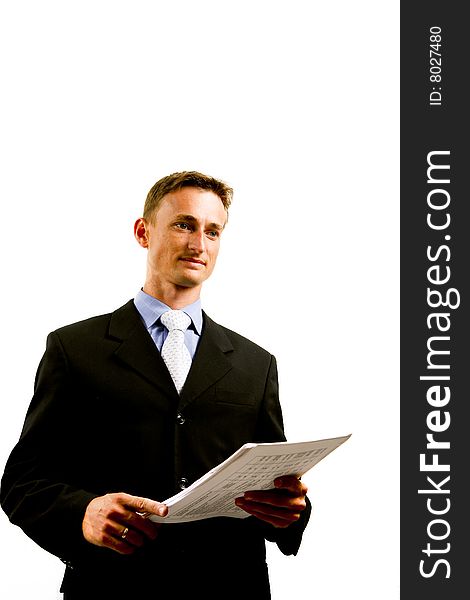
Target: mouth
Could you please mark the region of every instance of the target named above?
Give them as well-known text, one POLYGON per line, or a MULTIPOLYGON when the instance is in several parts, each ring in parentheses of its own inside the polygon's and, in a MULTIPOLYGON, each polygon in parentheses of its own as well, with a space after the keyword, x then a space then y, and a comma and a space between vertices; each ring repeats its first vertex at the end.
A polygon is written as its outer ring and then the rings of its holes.
POLYGON ((203 260, 192 257, 181 257, 179 260, 192 264, 205 266, 206 264, 203 260))

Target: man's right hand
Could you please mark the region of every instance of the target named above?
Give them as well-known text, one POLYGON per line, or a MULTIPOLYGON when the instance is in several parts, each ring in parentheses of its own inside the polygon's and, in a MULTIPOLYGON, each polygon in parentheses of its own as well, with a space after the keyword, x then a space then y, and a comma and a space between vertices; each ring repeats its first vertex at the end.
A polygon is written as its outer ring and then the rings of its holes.
POLYGON ((109 548, 122 554, 132 554, 135 550, 143 545, 146 539, 154 540, 157 536, 161 523, 155 523, 147 519, 148 514, 155 514, 159 516, 165 516, 168 511, 167 505, 145 498, 138 497, 123 493, 112 493, 92 499, 87 507, 82 525, 83 534, 86 540, 95 545, 109 548))

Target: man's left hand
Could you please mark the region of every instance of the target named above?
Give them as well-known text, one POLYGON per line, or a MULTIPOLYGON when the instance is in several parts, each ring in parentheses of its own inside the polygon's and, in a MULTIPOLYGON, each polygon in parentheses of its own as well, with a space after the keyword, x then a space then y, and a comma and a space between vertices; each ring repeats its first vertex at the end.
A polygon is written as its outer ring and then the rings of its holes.
POLYGON ((274 488, 267 490, 255 490, 245 492, 243 497, 236 498, 235 502, 237 506, 254 516, 273 525, 274 527, 283 528, 287 527, 300 518, 300 514, 306 507, 306 502, 305 497, 308 491, 306 486, 296 476, 283 476, 274 480, 274 488))

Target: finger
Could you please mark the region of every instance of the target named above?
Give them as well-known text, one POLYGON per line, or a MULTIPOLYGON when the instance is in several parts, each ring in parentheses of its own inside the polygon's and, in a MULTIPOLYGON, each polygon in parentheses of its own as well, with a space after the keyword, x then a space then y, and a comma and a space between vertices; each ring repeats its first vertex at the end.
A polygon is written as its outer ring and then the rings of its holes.
POLYGON ((154 514, 160 516, 167 516, 168 508, 165 504, 146 498, 139 497, 126 494, 122 494, 122 503, 128 508, 134 510, 134 512, 154 514))
POLYGON ((122 512, 115 516, 116 520, 123 524, 128 526, 140 533, 153 540, 157 537, 158 531, 160 524, 154 523, 145 517, 158 511, 159 516, 165 516, 168 510, 165 504, 161 503, 145 498, 133 496, 126 494, 119 494, 119 502, 122 507, 122 512))
POLYGON ((306 507, 305 496, 294 496, 279 490, 264 490, 266 491, 257 490, 253 491, 245 492, 243 497, 245 501, 251 502, 252 501, 258 503, 295 511, 301 511, 306 507))
POLYGON ((235 502, 237 506, 238 506, 250 514, 277 527, 285 528, 300 518, 300 513, 279 508, 277 509, 269 505, 261 504, 247 501, 242 498, 237 498, 235 502))
POLYGON ((262 501, 260 502, 253 500, 249 500, 246 498, 241 498, 244 504, 244 508, 248 507, 251 510, 255 510, 264 514, 272 514, 280 517, 281 518, 290 518, 290 515, 295 514, 300 514, 305 507, 302 502, 293 502, 289 504, 279 504, 266 502, 262 501))
POLYGON ((135 548, 143 546, 145 539, 144 535, 136 530, 131 528, 127 526, 123 527, 118 525, 114 528, 113 535, 119 542, 123 542, 135 548))
POLYGON ((123 540, 117 535, 103 534, 101 541, 99 545, 115 551, 121 554, 126 555, 130 555, 136 550, 136 546, 130 544, 123 540))
POLYGON ((288 520, 277 517, 278 516, 268 515, 254 511, 249 514, 255 517, 272 525, 277 528, 286 528, 298 519, 300 515, 293 515, 293 518, 288 520))
POLYGON ((136 531, 152 540, 156 538, 158 534, 158 530, 161 526, 161 523, 155 523, 138 513, 126 510, 118 520, 123 524, 136 531))
POLYGON ((306 495, 308 490, 307 486, 296 476, 282 476, 274 479, 274 484, 275 488, 288 490, 295 494, 302 495, 306 495))
MULTIPOLYGON (((132 551, 144 545, 145 541, 145 533, 133 528, 128 521, 125 522, 107 521, 101 540, 103 545, 110 545, 109 547, 126 554, 130 553, 129 548, 126 548, 126 544, 131 547, 130 550, 132 551)), ((151 534, 152 539, 155 539, 156 535, 151 534)))

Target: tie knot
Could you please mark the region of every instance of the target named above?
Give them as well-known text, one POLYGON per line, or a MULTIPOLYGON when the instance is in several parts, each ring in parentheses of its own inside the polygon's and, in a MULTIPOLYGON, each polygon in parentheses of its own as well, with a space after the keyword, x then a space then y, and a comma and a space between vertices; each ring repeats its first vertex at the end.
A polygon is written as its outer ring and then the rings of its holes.
POLYGON ((191 323, 191 318, 184 312, 180 310, 169 310, 161 315, 161 321, 166 328, 170 331, 177 330, 185 331, 191 323))

